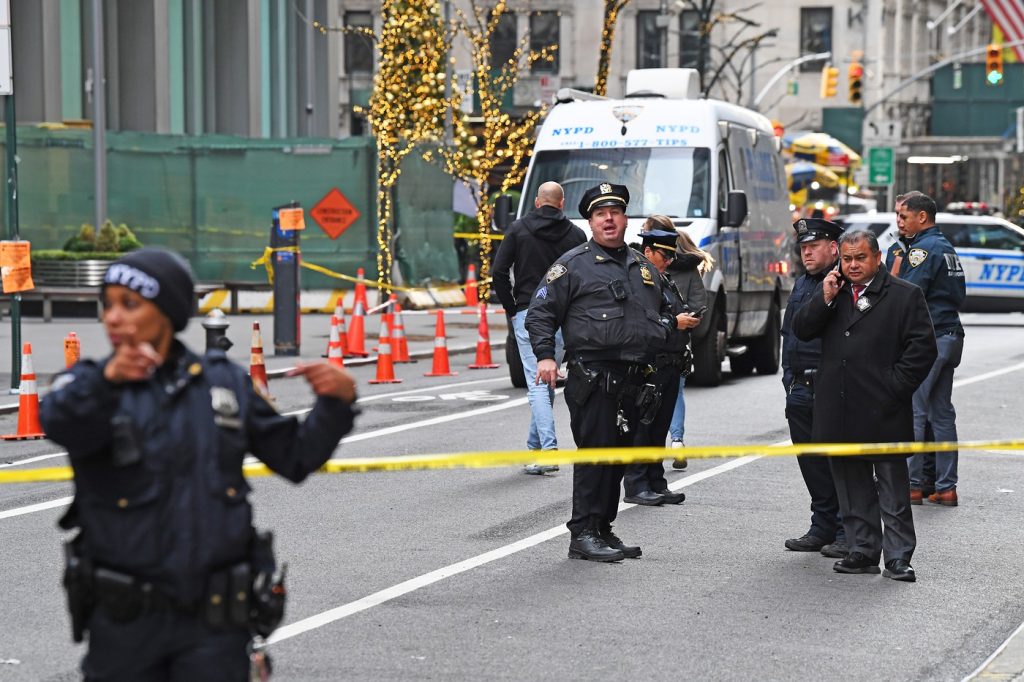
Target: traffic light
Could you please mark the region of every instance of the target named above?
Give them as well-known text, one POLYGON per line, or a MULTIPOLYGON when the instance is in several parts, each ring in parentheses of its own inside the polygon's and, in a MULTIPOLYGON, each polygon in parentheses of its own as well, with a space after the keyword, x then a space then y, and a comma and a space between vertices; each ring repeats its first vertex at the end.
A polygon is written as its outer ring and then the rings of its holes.
POLYGON ((863 101, 863 84, 864 68, 862 64, 855 61, 848 66, 848 98, 849 102, 855 105, 861 105, 863 101))
POLYGON ((820 98, 825 99, 836 96, 839 73, 839 69, 831 65, 827 65, 822 69, 821 76, 820 98))
POLYGON ((986 82, 990 85, 1001 85, 1003 82, 1004 73, 1002 47, 1000 44, 988 44, 986 51, 986 82))

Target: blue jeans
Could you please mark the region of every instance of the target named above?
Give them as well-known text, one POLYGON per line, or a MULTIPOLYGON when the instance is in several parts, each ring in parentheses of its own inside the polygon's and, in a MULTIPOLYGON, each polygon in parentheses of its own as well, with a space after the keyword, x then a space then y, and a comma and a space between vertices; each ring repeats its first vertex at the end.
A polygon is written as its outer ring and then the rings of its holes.
MULTIPOLYGON (((951 401, 954 370, 960 365, 965 337, 956 333, 942 333, 936 337, 938 356, 926 378, 913 395, 913 402, 915 437, 916 441, 924 441, 926 424, 930 423, 935 442, 957 441, 956 414, 951 401)), ((945 491, 956 487, 958 479, 958 451, 935 452, 935 487, 937 491, 945 491)), ((910 487, 922 488, 925 453, 909 458, 910 487)))
MULTIPOLYGON (((527 310, 516 312, 512 320, 516 340, 522 363, 528 391, 528 398, 531 409, 531 419, 527 442, 527 449, 535 450, 540 449, 558 449, 552 406, 554 398, 554 390, 544 384, 536 384, 537 359, 533 351, 525 325, 527 310)), ((560 366, 564 351, 562 334, 559 329, 555 334, 556 350, 556 361, 560 366)))
POLYGON ((676 399, 675 406, 669 429, 671 440, 676 441, 683 441, 685 428, 684 424, 685 418, 685 406, 684 395, 685 377, 680 377, 679 382, 680 382, 678 395, 676 399))

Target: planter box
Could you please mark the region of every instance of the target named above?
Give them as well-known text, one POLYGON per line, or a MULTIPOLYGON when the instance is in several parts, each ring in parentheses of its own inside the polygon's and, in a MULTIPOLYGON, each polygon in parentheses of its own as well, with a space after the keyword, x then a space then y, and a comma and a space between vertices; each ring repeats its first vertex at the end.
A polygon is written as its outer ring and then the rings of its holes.
POLYGON ((92 260, 70 261, 48 260, 33 260, 32 265, 32 274, 34 283, 38 286, 53 287, 99 287, 102 283, 103 277, 107 269, 113 261, 109 260, 92 260))

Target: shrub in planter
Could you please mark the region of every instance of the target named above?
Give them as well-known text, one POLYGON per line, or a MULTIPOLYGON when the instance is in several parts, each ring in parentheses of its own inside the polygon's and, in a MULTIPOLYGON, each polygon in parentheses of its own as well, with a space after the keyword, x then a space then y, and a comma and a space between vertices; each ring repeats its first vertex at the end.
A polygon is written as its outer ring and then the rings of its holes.
POLYGON ((32 253, 32 260, 78 261, 83 260, 116 260, 121 253, 141 248, 141 244, 126 224, 115 226, 109 219, 101 227, 98 234, 91 224, 83 224, 77 234, 66 241, 62 250, 39 250, 32 253))

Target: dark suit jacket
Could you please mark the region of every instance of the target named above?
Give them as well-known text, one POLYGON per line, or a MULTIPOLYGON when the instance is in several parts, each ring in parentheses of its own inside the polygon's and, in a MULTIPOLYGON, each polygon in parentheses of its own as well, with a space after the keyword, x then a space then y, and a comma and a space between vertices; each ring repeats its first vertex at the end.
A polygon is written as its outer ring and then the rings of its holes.
POLYGON ((862 297, 872 304, 863 312, 854 308, 850 283, 845 284, 830 307, 825 304, 821 284, 794 317, 794 332, 801 340, 822 339, 822 357, 815 379, 814 417, 812 435, 816 442, 889 442, 914 440, 912 394, 927 376, 937 355, 934 333, 925 298, 919 287, 891 276, 881 267, 862 297))

